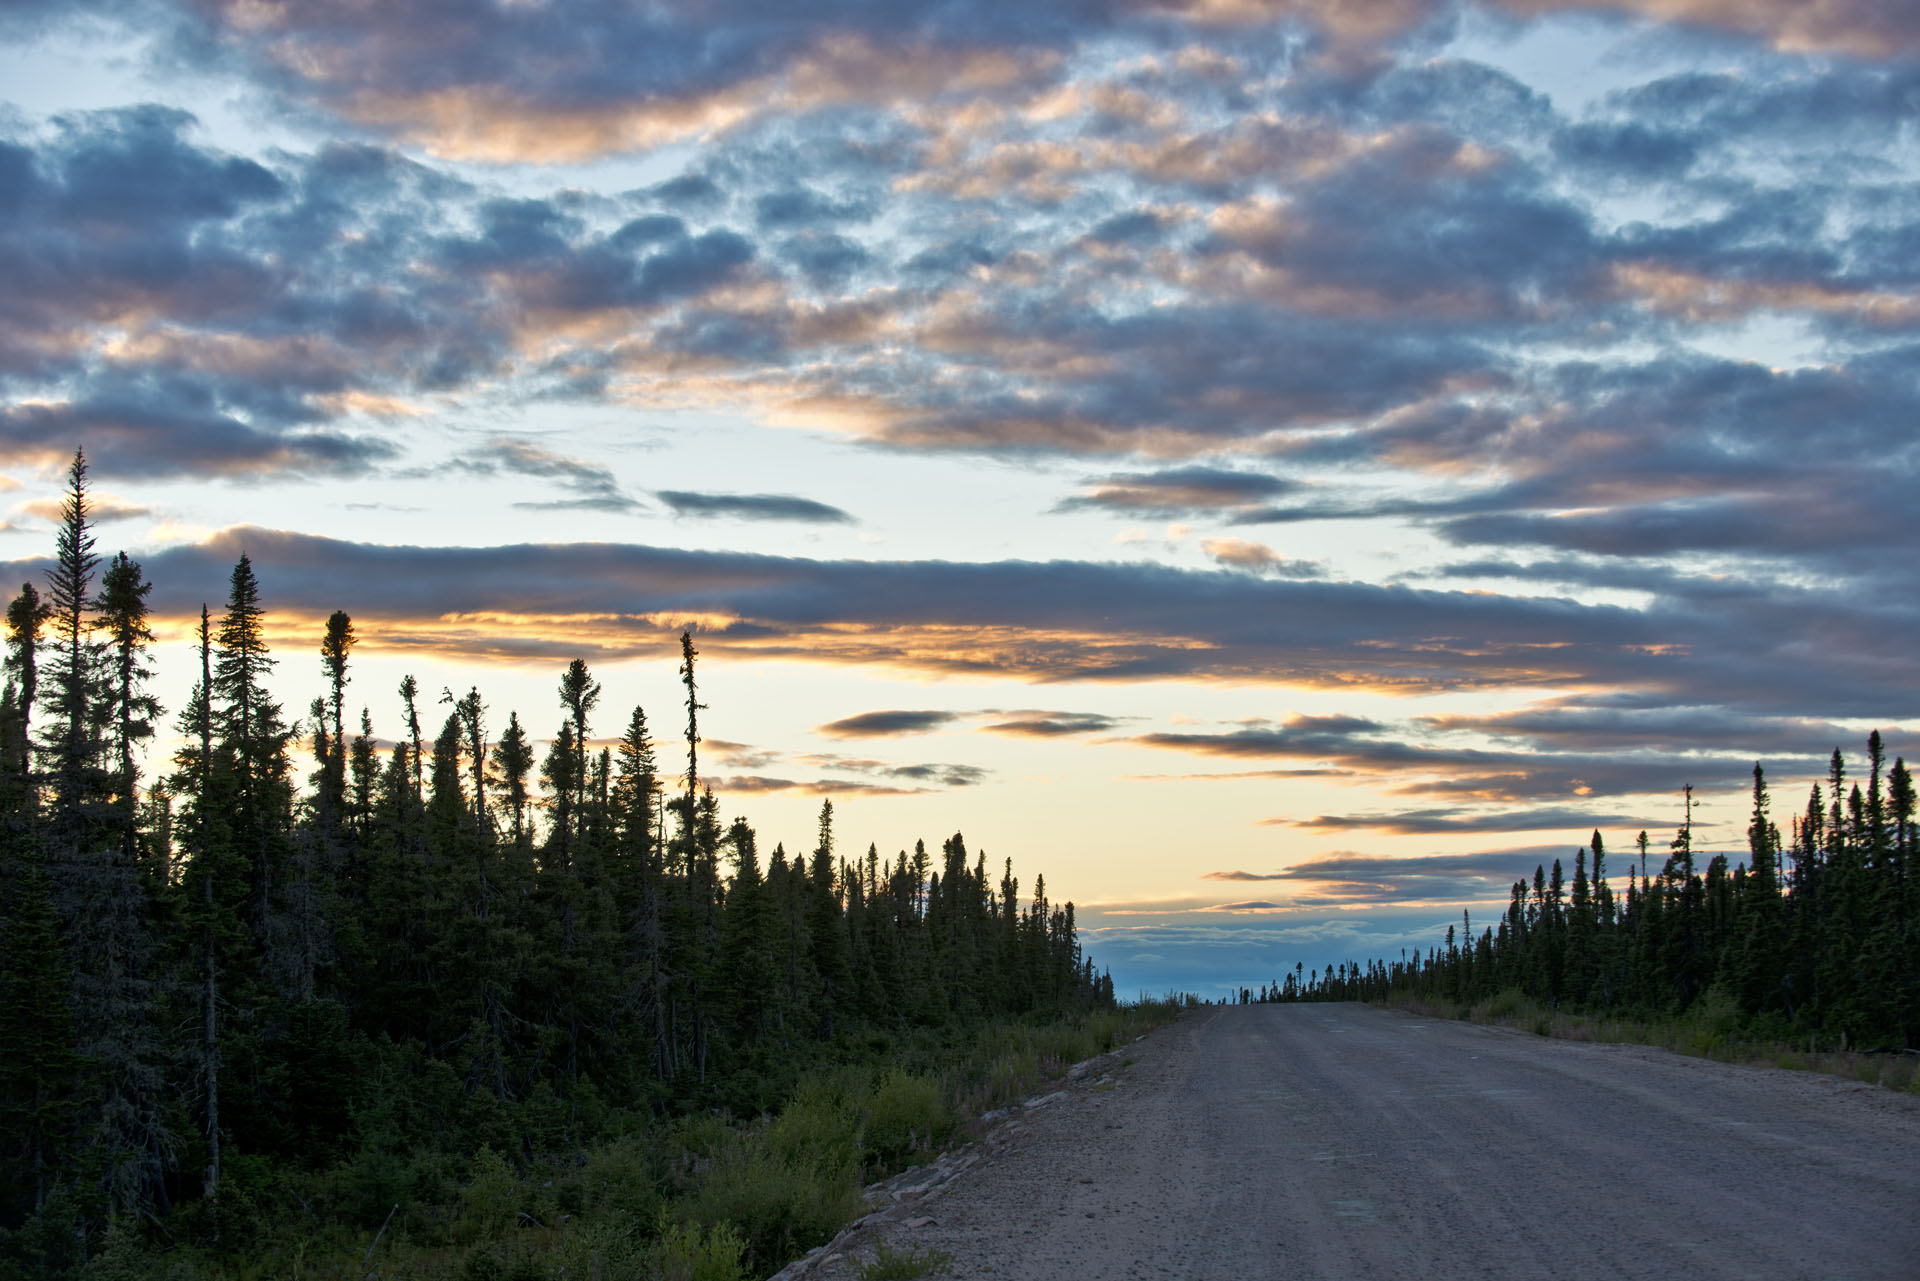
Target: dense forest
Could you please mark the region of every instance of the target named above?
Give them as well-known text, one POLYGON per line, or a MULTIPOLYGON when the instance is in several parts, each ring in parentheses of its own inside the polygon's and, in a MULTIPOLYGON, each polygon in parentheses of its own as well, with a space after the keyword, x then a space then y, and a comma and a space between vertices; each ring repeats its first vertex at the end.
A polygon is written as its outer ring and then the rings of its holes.
POLYGON ((558 676, 558 722, 544 751, 515 711, 500 729, 477 687, 432 701, 411 676, 397 689, 398 732, 383 746, 367 709, 350 716, 355 626, 336 611, 315 638, 312 705, 292 720, 268 688, 278 662, 263 637, 263 590, 244 554, 233 568, 224 609, 200 611, 197 686, 170 722, 181 744, 163 769, 144 777, 141 763, 166 714, 147 690, 154 665, 147 583, 134 559, 96 554, 84 456, 76 453, 45 590, 27 582, 7 609, 6 689, 0 696, 0 1252, 0 1275, 55 1275, 84 1263, 117 1226, 156 1242, 242 1250, 281 1171, 341 1167, 334 1189, 370 1234, 418 1175, 417 1151, 462 1144, 513 1161, 625 1117, 752 1117, 779 1106, 823 1048, 979 1019, 1110 1008, 1112 982, 1080 954, 1072 905, 1051 903, 1040 880, 1024 905, 1009 861, 996 880, 956 834, 934 851, 841 853, 828 801, 811 851, 762 850, 745 819, 727 821, 699 773, 701 695, 692 636, 681 635, 685 772, 663 767, 644 712, 634 707, 611 746, 594 747, 603 687, 581 660, 558 676))
POLYGON ((1608 880, 1606 848, 1599 830, 1576 852, 1570 886, 1560 859, 1512 886, 1509 905, 1497 925, 1474 933, 1470 913, 1427 953, 1293 974, 1240 994, 1242 1000, 1370 1000, 1409 994, 1468 1004, 1513 990, 1556 1006, 1660 1016, 1711 1006, 1734 1013, 1751 1036, 1864 1050, 1920 1048, 1920 848, 1913 777, 1900 757, 1887 769, 1881 735, 1875 730, 1867 740, 1865 787, 1850 781, 1841 750, 1832 753, 1824 786, 1816 781, 1783 842, 1761 765, 1754 765, 1747 857, 1734 865, 1725 854, 1711 854, 1702 873, 1693 847, 1692 788, 1686 788, 1684 818, 1658 866, 1650 866, 1644 830, 1631 853, 1624 896, 1608 880))

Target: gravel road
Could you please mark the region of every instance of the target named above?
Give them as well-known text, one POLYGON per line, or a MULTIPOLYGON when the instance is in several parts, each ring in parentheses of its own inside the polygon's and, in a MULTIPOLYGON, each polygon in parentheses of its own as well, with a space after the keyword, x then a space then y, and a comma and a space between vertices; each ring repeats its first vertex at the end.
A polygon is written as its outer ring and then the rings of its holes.
POLYGON ((1639 1047, 1574 1043, 1346 1004, 1205 1008, 1100 1061, 1062 1092, 997 1121, 980 1142, 947 1160, 952 1177, 910 1174, 876 1197, 883 1208, 791 1275, 849 1278, 876 1243, 949 1252, 952 1276, 1011 1278, 1396 1278, 1725 1278, 1920 1281, 1920 1098, 1804 1073, 1718 1064, 1639 1047))

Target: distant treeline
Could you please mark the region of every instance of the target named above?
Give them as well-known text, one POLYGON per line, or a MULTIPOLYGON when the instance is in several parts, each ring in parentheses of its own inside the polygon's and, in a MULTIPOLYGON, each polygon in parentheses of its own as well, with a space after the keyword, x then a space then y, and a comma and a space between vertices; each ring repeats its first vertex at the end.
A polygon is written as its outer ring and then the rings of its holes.
MULTIPOLYGON (((1072 906, 1049 903, 1041 880, 1024 906, 1009 862, 997 883, 956 833, 935 852, 842 857, 827 802, 810 852, 762 854, 745 819, 727 822, 698 773, 700 695, 692 637, 681 636, 685 771, 662 773, 643 711, 633 708, 615 748, 590 748, 602 686, 578 659, 559 678, 560 723, 543 758, 515 712, 498 730, 478 689, 439 695, 445 718, 436 733, 422 727, 433 706, 410 676, 399 685, 400 741, 378 751, 369 713, 347 720, 354 626, 336 611, 317 640, 320 698, 293 724, 271 694, 259 583, 242 555, 222 613, 201 612, 198 684, 174 723, 184 744, 158 778, 142 779, 138 758, 164 712, 150 695, 149 584, 124 552, 103 566, 95 553, 84 458, 76 454, 46 591, 27 583, 7 609, 6 681, 0 723, 0 1274, 41 1275, 83 1258, 114 1222, 180 1242, 225 1242, 272 1170, 460 1141, 512 1152, 536 1116, 561 1129, 597 1116, 705 1112, 749 1118, 776 1105, 822 1046, 982 1017, 1110 1007, 1113 986, 1080 953, 1072 906)), ((376 1225, 394 1194, 370 1183, 365 1211, 376 1225)))
POLYGON ((1560 861, 1513 885, 1509 906, 1497 926, 1474 934, 1470 916, 1447 930, 1444 946, 1393 961, 1344 964, 1241 991, 1241 1000, 1369 1000, 1400 994, 1472 1003, 1509 990, 1582 1009, 1679 1014, 1710 998, 1733 1005, 1754 1034, 1868 1050, 1920 1047, 1920 855, 1914 782, 1902 758, 1887 769, 1881 735, 1875 730, 1867 740, 1868 779, 1849 784, 1842 752, 1835 748, 1824 788, 1816 781, 1785 842, 1771 814, 1765 773, 1754 765, 1747 859, 1732 867, 1726 854, 1714 854, 1701 874, 1693 850, 1690 788, 1686 789, 1686 817, 1658 867, 1648 867, 1648 834, 1640 833, 1624 897, 1616 894, 1606 872, 1607 853, 1598 830, 1576 854, 1570 887, 1560 861))

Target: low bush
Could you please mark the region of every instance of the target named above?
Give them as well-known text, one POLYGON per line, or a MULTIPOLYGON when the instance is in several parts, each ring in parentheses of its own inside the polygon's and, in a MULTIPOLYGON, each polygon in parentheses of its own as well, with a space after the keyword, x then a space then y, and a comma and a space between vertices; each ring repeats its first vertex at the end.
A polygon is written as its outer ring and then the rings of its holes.
POLYGON ((874 1257, 859 1264, 858 1273, 862 1281, 911 1281, 948 1270, 952 1264, 952 1256, 946 1252, 929 1249, 912 1248, 896 1251, 884 1241, 876 1246, 874 1257))
POLYGON ((897 1069, 887 1074, 873 1093, 866 1117, 865 1145, 880 1177, 924 1159, 947 1142, 954 1128, 952 1110, 938 1077, 910 1074, 897 1069))
MULTIPOLYGON (((683 1206, 683 1214, 709 1232, 730 1228, 743 1239, 747 1261, 758 1270, 770 1272, 786 1260, 828 1240, 860 1211, 859 1154, 844 1138, 815 1128, 818 1113, 783 1131, 780 1124, 740 1135, 707 1164, 683 1206), (800 1138, 804 1133, 825 1139, 821 1150, 810 1150, 800 1138)), ((857 1144, 857 1116, 848 1130, 857 1144)))

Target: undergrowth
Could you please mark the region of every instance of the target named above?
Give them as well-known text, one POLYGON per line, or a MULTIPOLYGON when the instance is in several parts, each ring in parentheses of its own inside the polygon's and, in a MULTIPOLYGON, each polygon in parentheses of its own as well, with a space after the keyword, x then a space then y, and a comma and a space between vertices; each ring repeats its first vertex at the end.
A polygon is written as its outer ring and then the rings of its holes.
MULTIPOLYGON (((565 1102, 547 1091, 506 1105, 397 1061, 367 1075, 368 1095, 357 1107, 359 1142, 332 1164, 304 1168, 234 1153, 227 1163, 220 1217, 170 1241, 119 1228, 84 1271, 90 1279, 159 1278, 165 1281, 395 1281, 556 1281, 560 1278, 731 1281, 765 1275, 833 1236, 862 1212, 862 1185, 925 1162, 947 1146, 978 1134, 980 1115, 1043 1090, 1072 1064, 1121 1045, 1178 1015, 1178 1001, 1147 1002, 1053 1021, 1002 1021, 961 1028, 861 1031, 805 1064, 770 1064, 754 1077, 712 1082, 712 1100, 779 1097, 779 1107, 747 1115, 726 1106, 682 1106, 679 1116, 610 1107, 585 1088, 565 1102), (418 1128, 399 1115, 411 1108, 431 1113, 435 1125, 418 1128)), ((946 1261, 913 1253, 893 1256, 875 1276, 925 1276, 946 1261)), ((59 1275, 62 1244, 13 1241, 12 1257, 37 1253, 50 1266, 21 1276, 59 1275)))

